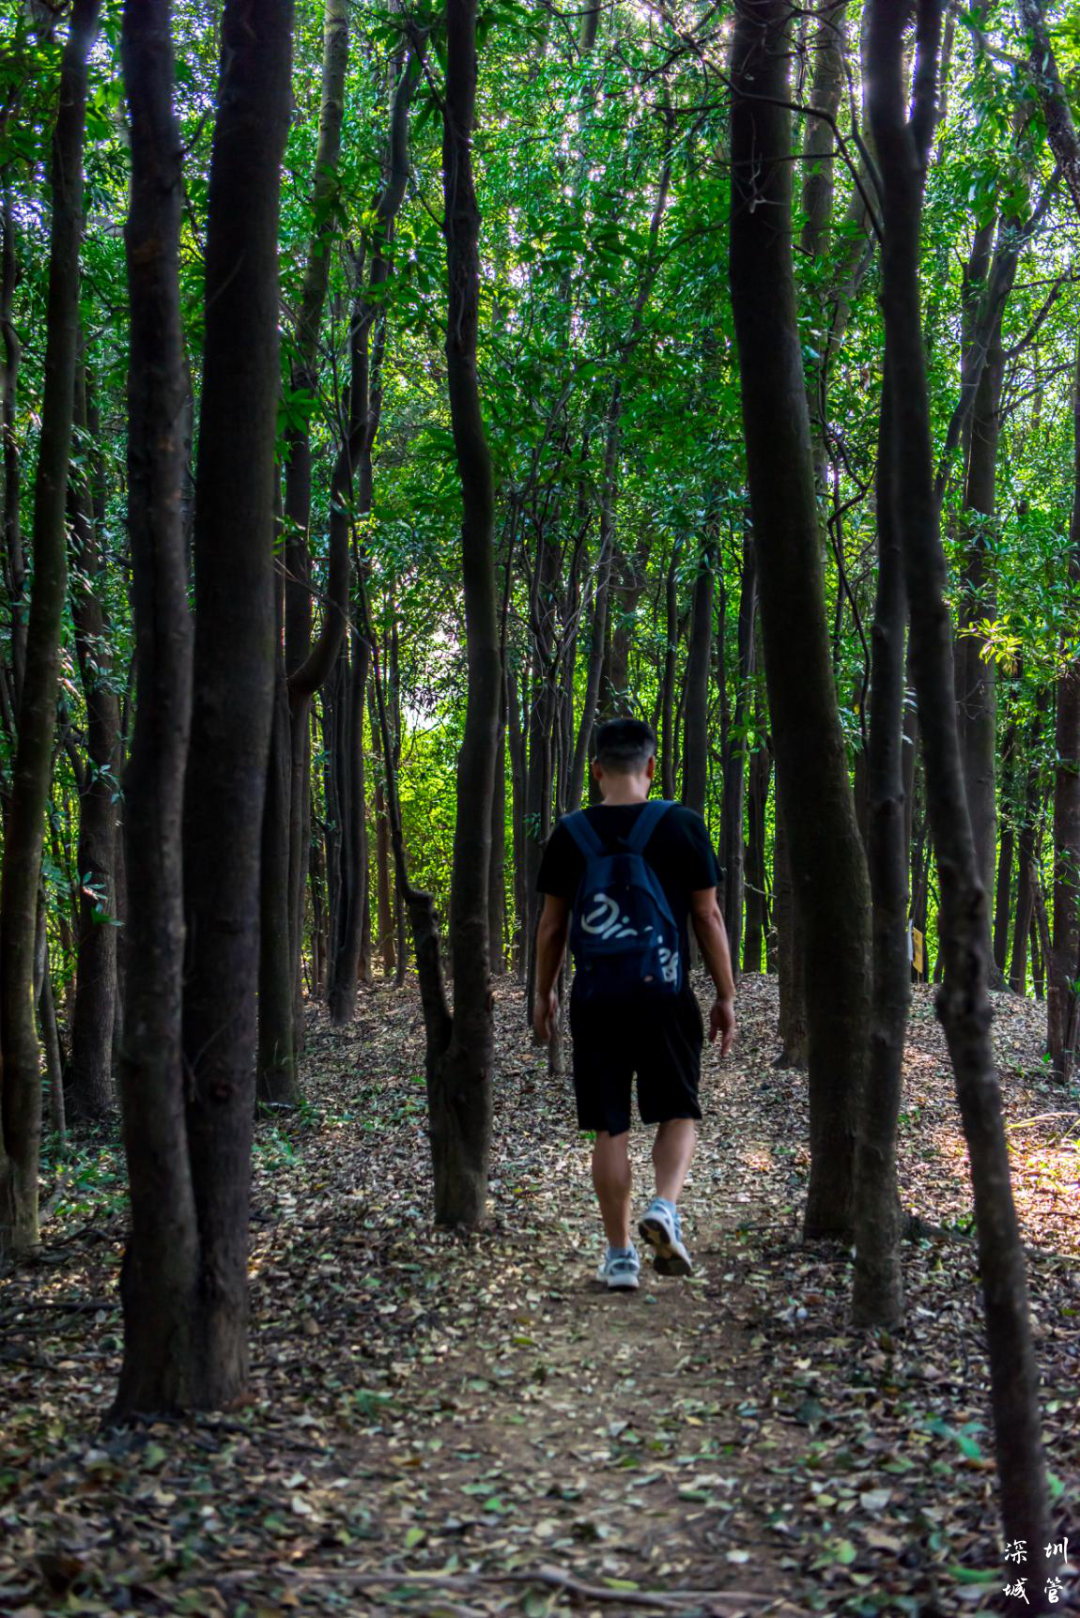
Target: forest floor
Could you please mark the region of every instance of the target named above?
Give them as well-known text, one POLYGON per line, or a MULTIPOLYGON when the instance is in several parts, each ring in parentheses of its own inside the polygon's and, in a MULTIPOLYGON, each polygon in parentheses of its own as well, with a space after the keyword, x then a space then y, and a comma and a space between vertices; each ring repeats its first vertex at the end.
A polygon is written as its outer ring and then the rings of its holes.
MULTIPOLYGON (((40 1262, 9 1275, 0 1292, 0 1613, 368 1614, 619 1614, 978 1613, 998 1606, 1002 1582, 987 1415, 987 1385, 965 1156, 942 1039, 925 989, 913 1005, 901 1142, 903 1204, 941 1232, 905 1246, 908 1327, 893 1337, 849 1329, 850 1252, 800 1245, 799 1216, 807 1172, 805 1075, 775 1070, 775 982, 751 977, 741 986, 738 1046, 725 1063, 708 1053, 700 1149, 682 1207, 697 1274, 689 1281, 660 1280, 648 1269, 638 1294, 609 1294, 593 1280, 601 1246, 589 1181, 588 1145, 576 1135, 568 1081, 552 1081, 524 1029, 518 992, 501 990, 491 1232, 466 1242, 431 1231, 419 1006, 412 991, 366 991, 354 1029, 338 1034, 311 1013, 303 1109, 259 1122, 252 1265, 254 1401, 229 1415, 125 1431, 101 1429, 119 1371, 118 1271, 124 1220, 121 1160, 110 1142, 85 1140, 58 1174, 40 1262)), ((995 1025, 1030 1271, 1058 1534, 1080 1544, 1080 1115, 1044 1081, 1041 1007, 997 996, 995 1025)), ((644 1200, 648 1137, 639 1127, 632 1140, 644 1200)))

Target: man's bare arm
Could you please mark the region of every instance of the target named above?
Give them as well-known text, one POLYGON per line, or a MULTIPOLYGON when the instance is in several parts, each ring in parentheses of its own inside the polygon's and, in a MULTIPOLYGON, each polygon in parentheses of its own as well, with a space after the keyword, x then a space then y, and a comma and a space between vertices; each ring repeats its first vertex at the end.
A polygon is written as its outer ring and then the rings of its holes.
POLYGON ((734 1005, 735 993, 733 974, 726 930, 717 900, 717 891, 714 887, 695 891, 691 895, 691 919, 706 967, 714 983, 716 997, 710 1013, 710 1042, 721 1037, 721 1054, 726 1055, 731 1047, 735 1029, 734 1005))
POLYGON ((536 944, 536 972, 534 996, 533 1025, 537 1039, 545 1045, 552 1036, 558 1011, 556 984, 568 941, 571 907, 567 899, 547 894, 539 921, 536 944))

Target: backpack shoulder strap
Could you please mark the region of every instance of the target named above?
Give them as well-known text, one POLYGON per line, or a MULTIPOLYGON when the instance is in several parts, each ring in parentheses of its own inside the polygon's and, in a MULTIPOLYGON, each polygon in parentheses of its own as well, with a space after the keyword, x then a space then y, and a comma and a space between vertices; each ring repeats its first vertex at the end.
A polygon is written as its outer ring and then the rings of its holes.
POLYGON ((659 822, 673 805, 672 801, 662 800, 651 800, 646 803, 634 826, 630 835, 626 840, 626 846, 629 852, 641 855, 649 841, 659 822))
POLYGON ((570 833, 587 862, 603 854, 603 846, 596 832, 588 820, 584 810, 577 810, 563 817, 559 823, 570 833))

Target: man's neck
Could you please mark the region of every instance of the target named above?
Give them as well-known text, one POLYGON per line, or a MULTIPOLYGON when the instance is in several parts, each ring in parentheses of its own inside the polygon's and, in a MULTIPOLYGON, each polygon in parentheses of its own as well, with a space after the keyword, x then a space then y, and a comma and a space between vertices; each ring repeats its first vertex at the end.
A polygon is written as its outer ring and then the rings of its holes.
POLYGON ((602 805, 611 807, 643 803, 648 799, 650 784, 647 778, 628 776, 624 778, 615 777, 612 781, 603 783, 602 794, 602 805))

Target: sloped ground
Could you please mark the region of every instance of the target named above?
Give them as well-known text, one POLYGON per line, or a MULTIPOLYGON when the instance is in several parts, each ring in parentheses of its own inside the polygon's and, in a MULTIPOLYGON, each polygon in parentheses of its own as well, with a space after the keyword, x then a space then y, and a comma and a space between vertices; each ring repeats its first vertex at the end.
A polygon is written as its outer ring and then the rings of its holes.
MULTIPOLYGON (((916 997, 902 1134, 904 1203, 942 1233, 905 1247, 909 1325, 897 1338, 848 1331, 849 1253, 801 1248, 797 1225, 807 1167, 804 1076, 774 1070, 775 983, 753 978, 742 985, 738 1049, 721 1068, 710 1055, 701 1146, 682 1207, 698 1271, 690 1283, 647 1277, 638 1295, 609 1295, 591 1279, 601 1251, 584 1143, 575 1134, 568 1082, 552 1080, 526 1035, 516 992, 499 995, 500 1069, 491 1233, 467 1243, 430 1231, 419 1012, 411 993, 369 992, 348 1038, 312 1018, 305 1110, 259 1125, 253 1277, 255 1401, 229 1416, 117 1434, 99 1430, 117 1376, 120 1323, 115 1290, 124 1218, 119 1167, 112 1149, 86 1150, 60 1186, 43 1261, 4 1282, 0 1462, 0 1613, 126 1612, 262 1615, 292 1612, 467 1614, 885 1612, 928 1614, 991 1611, 1002 1587, 966 1162, 942 1043, 925 990, 916 997)), ((1080 1123, 1076 1108, 1041 1083, 1041 1009, 1000 996, 996 1027, 1031 1274, 1059 1530, 1080 1547, 1080 1123)), ((634 1136, 644 1195, 649 1137, 634 1136)))

